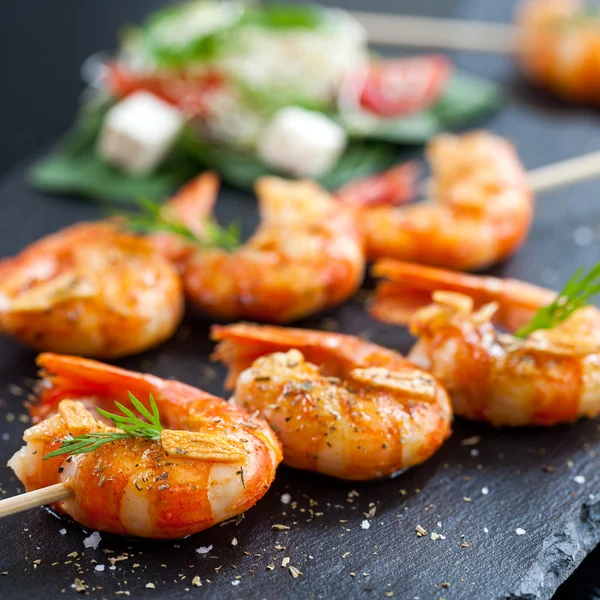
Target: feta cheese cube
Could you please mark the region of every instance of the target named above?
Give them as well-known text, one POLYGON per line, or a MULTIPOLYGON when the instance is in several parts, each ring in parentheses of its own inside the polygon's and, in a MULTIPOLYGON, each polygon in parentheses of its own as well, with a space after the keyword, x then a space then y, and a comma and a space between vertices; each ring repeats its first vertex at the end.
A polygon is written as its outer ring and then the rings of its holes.
POLYGON ((183 123, 183 116, 176 108, 148 92, 140 91, 129 96, 117 104, 108 112, 98 141, 97 150, 100 157, 130 173, 136 175, 148 173, 154 170, 172 148, 183 123))
POLYGON ((340 126, 322 114, 297 107, 287 107, 278 111, 265 128, 259 139, 257 149, 262 160, 269 165, 290 174, 301 177, 314 177, 324 174, 333 167, 344 150, 347 142, 346 133, 340 126))

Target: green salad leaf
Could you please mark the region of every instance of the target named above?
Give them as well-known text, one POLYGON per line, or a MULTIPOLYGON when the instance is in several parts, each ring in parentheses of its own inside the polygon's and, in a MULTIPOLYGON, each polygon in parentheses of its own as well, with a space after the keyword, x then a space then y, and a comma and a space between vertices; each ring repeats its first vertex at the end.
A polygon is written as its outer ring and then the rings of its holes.
MULTIPOLYGON (((277 172, 254 156, 221 146, 208 144, 202 140, 190 130, 183 138, 183 142, 191 153, 195 155, 204 165, 219 172, 223 180, 232 185, 244 190, 251 191, 256 180, 264 175, 276 175, 282 177, 290 177, 280 172, 277 172)), ((398 150, 391 145, 379 142, 352 141, 333 169, 316 180, 328 190, 334 190, 352 179, 377 173, 395 164, 399 159, 398 150)))
POLYGON ((246 9, 240 23, 242 25, 254 25, 272 29, 283 29, 287 28, 304 29, 315 29, 322 25, 324 19, 323 10, 314 5, 308 4, 272 4, 268 5, 251 6, 246 9))
POLYGON ((136 28, 132 33, 141 39, 144 51, 159 65, 163 67, 176 68, 196 62, 209 61, 236 48, 239 41, 237 34, 240 28, 249 26, 277 30, 289 28, 300 29, 317 29, 324 21, 324 11, 315 6, 298 4, 244 5, 225 2, 216 2, 208 0, 197 0, 178 5, 170 6, 152 14, 141 28, 136 28))
POLYGON ((33 165, 29 172, 29 178, 32 185, 45 192, 73 194, 91 198, 118 202, 144 197, 155 199, 162 199, 201 170, 197 160, 178 147, 159 169, 151 174, 132 176, 110 165, 97 156, 95 149, 96 141, 105 115, 111 105, 110 101, 90 104, 80 112, 76 125, 50 153, 33 165))
POLYGON ((367 113, 340 115, 339 122, 353 137, 373 139, 403 144, 423 144, 435 135, 451 128, 463 126, 497 108, 501 101, 501 95, 497 85, 480 78, 455 71, 442 95, 434 105, 423 111, 399 118, 382 118, 367 113))

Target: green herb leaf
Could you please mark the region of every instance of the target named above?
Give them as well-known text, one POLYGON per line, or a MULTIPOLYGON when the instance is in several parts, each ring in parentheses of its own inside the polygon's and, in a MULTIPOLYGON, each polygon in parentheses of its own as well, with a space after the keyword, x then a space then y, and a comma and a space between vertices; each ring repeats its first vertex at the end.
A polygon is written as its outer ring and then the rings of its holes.
POLYGON ((177 235, 191 242, 206 248, 218 247, 229 251, 234 249, 240 245, 240 227, 238 223, 232 223, 227 228, 223 228, 211 218, 205 218, 203 222, 205 236, 201 239, 197 236, 181 222, 168 210, 169 206, 162 206, 146 198, 137 198, 134 203, 139 207, 137 211, 118 212, 118 215, 125 218, 128 226, 131 230, 142 233, 154 233, 163 232, 177 235))
POLYGON ((115 406, 121 411, 122 415, 110 413, 100 408, 96 408, 99 414, 111 420, 120 431, 110 432, 93 432, 74 437, 70 437, 63 440, 57 449, 44 456, 43 460, 67 454, 74 455, 95 451, 104 444, 127 438, 142 438, 159 442, 162 427, 157 406, 152 395, 149 396, 150 406, 150 412, 133 394, 129 393, 129 398, 133 406, 146 421, 145 421, 119 402, 115 402, 115 406))
POLYGON ((423 111, 398 118, 382 118, 367 113, 340 115, 339 122, 354 137, 380 140, 397 143, 410 144, 423 144, 435 135, 452 128, 462 126, 494 110, 500 104, 501 95, 497 86, 480 78, 455 71, 439 100, 434 105, 423 111))
POLYGON ((537 312, 529 323, 517 331, 516 336, 522 338, 537 330, 544 329, 551 329, 565 320, 578 309, 589 304, 589 299, 593 296, 600 293, 600 262, 586 274, 582 268, 578 269, 552 303, 537 312))

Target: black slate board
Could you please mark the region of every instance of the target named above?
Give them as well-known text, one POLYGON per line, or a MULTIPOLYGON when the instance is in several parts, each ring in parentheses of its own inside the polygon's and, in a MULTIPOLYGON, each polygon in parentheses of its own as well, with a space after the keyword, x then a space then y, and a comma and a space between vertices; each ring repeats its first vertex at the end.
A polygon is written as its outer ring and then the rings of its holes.
MULTIPOLYGON (((596 452, 600 450, 598 423, 588 422, 546 430, 496 430, 457 419, 453 438, 426 464, 385 482, 356 485, 282 468, 271 491, 240 523, 221 526, 179 542, 147 543, 104 536, 98 549, 84 549, 85 534, 78 525, 57 519, 41 508, 1 521, 0 599, 73 597, 76 576, 86 584, 91 598, 111 598, 126 590, 135 598, 182 598, 195 594, 218 599, 351 598, 454 599, 549 598, 600 539, 600 477, 596 452), (284 556, 303 573, 296 580, 280 565, 284 556), (446 536, 436 540, 416 535, 415 526, 446 536), (482 437, 478 446, 463 446, 460 441, 475 435, 482 437), (199 555, 196 549, 213 545, 209 555, 199 555), (129 554, 112 568, 109 559, 129 554), (281 503, 282 493, 291 495, 292 504, 281 503), (201 577, 202 587, 191 586, 194 576, 201 577), (289 525, 289 530, 275 531, 273 524, 289 525), (585 476, 585 484, 575 483, 574 476, 585 476), (370 528, 360 526, 366 518, 370 528)), ((459 67, 507 83, 508 106, 485 126, 513 138, 528 169, 600 148, 598 114, 552 101, 517 80, 508 61, 498 57, 458 56, 459 67)), ((533 234, 520 254, 494 271, 497 275, 517 277, 552 287, 561 286, 576 266, 590 267, 597 259, 600 235, 600 205, 596 199, 599 183, 590 182, 541 196, 533 234)), ((0 183, 0 256, 11 254, 38 237, 73 222, 102 215, 101 207, 78 200, 41 197, 25 187, 23 169, 17 169, 0 183)), ((191 310, 179 334, 160 349, 119 362, 123 366, 185 381, 222 395, 222 370, 211 380, 205 367, 212 346, 207 340, 208 321, 191 310)), ((21 388, 26 388, 35 374, 33 353, 7 340, 0 340, 0 466, 17 450, 24 427, 21 388)), ((370 321, 359 300, 300 325, 330 327, 334 322, 346 333, 365 333, 372 341, 407 351, 412 343, 405 331, 370 321)), ((226 188, 217 208, 220 216, 242 218, 246 235, 256 222, 254 203, 250 196, 226 188)), ((471 2, 453 2, 453 16, 508 20, 512 3, 471 2)), ((558 593, 557 598, 585 598, 592 588, 576 578, 558 593)), ((0 467, 2 494, 13 495, 19 486, 8 468, 0 467)), ((409 1, 394 3, 394 10, 407 9, 409 1)), ((391 10, 382 1, 369 8, 391 10)), ((590 557, 586 570, 591 573, 595 565, 590 557)))

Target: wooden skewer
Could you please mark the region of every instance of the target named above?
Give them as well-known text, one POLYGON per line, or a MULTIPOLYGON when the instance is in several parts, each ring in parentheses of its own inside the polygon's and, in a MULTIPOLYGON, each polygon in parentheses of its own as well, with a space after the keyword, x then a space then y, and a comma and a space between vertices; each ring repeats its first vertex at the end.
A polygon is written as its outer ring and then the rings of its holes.
MULTIPOLYGON (((536 193, 548 191, 595 178, 600 176, 600 151, 595 151, 587 154, 548 165, 532 170, 528 172, 528 178, 531 190, 536 193)), ((419 187, 423 194, 429 193, 433 181, 429 179, 420 183, 419 187)))
POLYGON ((420 47, 506 54, 513 54, 516 50, 516 29, 513 25, 472 21, 397 15, 380 13, 354 11, 353 15, 366 28, 370 43, 397 46, 420 47))
POLYGON ((25 493, 9 498, 0 501, 0 518, 15 514, 37 507, 53 503, 66 498, 72 494, 71 490, 63 484, 59 483, 33 491, 25 493))
POLYGON ((590 179, 600 176, 600 151, 596 151, 588 154, 556 163, 530 171, 528 175, 531 187, 534 192, 542 192, 558 188, 590 179))

